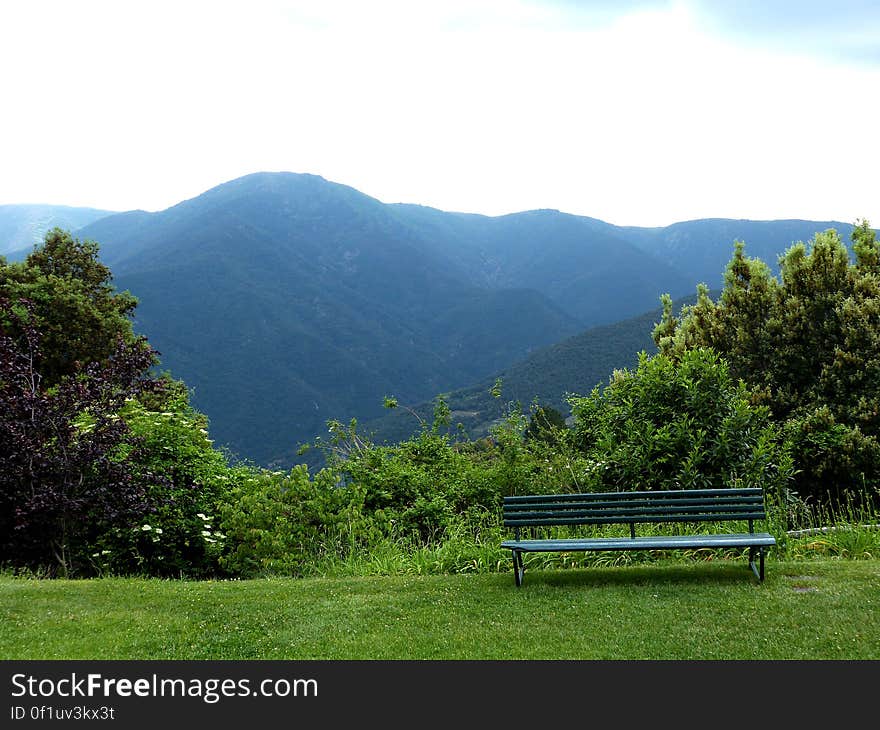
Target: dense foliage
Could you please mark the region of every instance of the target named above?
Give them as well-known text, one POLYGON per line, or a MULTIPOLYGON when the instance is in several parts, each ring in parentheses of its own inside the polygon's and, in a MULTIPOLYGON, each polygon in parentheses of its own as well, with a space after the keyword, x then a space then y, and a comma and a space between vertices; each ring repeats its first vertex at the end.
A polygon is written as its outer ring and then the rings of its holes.
MULTIPOLYGON (((24 299, 30 303, 34 321, 40 329, 40 349, 35 364, 45 388, 57 384, 63 377, 74 375, 89 364, 105 362, 115 351, 119 338, 135 348, 148 349, 146 341, 134 336, 130 318, 138 302, 129 292, 117 292, 113 286, 111 270, 98 260, 98 243, 74 239, 69 233, 56 228, 47 233, 43 244, 35 248, 24 262, 0 264, 0 296, 14 303, 24 299)), ((3 313, 1 323, 13 337, 22 335, 22 320, 3 313)))
POLYGON ((226 455, 215 449, 208 435, 207 418, 189 405, 189 395, 184 385, 165 376, 159 380, 161 390, 126 401, 119 414, 128 431, 118 454, 133 475, 146 485, 145 495, 149 509, 135 522, 119 522, 104 532, 96 542, 93 561, 101 571, 116 573, 143 573, 166 576, 204 576, 216 573, 225 538, 217 525, 217 505, 221 495, 225 493, 231 480, 226 455))
POLYGON ((215 571, 220 550, 209 550, 198 514, 211 511, 227 461, 207 440, 206 419, 189 407, 184 385, 151 372, 158 356, 145 339, 134 334, 130 318, 137 302, 128 294, 114 291, 109 269, 98 261, 98 244, 75 240, 68 234, 54 229, 23 263, 0 264, 0 563, 67 575, 79 575, 105 571, 192 574, 215 571))
POLYGON ((329 433, 311 446, 322 455, 320 468, 267 469, 239 461, 212 444, 207 418, 193 407, 185 383, 157 373, 158 355, 132 328, 133 298, 112 288, 110 271, 98 262, 98 246, 54 230, 23 264, 0 263, 0 476, 0 566, 55 575, 134 574, 195 577, 317 574, 370 559, 387 571, 402 553, 420 571, 494 570, 505 564, 499 511, 505 495, 522 493, 743 486, 763 486, 769 499, 771 530, 780 535, 801 524, 809 499, 851 510, 855 492, 877 491, 880 352, 880 250, 866 222, 854 230, 854 263, 833 231, 790 249, 780 261, 781 281, 737 244, 717 303, 702 286, 694 303, 674 315, 669 298, 654 335, 659 352, 634 354, 635 367, 614 369, 604 385, 567 396, 571 425, 554 405, 534 398, 530 409, 502 396, 508 385, 499 377, 483 394, 498 415, 485 433, 473 438, 457 425, 462 412, 438 396, 430 414, 387 396, 383 405, 413 421, 411 435, 392 444, 374 442, 355 422, 328 421, 329 433))
POLYGON ((879 483, 880 472, 880 306, 880 245, 866 220, 852 230, 854 261, 834 229, 818 234, 808 243, 796 243, 780 257, 780 279, 775 278, 762 260, 745 257, 744 244, 738 241, 725 275, 725 285, 718 302, 712 300, 704 286, 699 289, 697 302, 675 318, 667 296, 664 316, 653 334, 661 352, 677 361, 694 348, 710 347, 723 356, 735 378, 741 378, 755 391, 754 400, 768 405, 776 422, 783 424, 797 455, 796 489, 803 497, 825 498, 879 483))
POLYGON ((712 350, 696 349, 685 352, 677 362, 662 354, 650 358, 642 352, 636 371, 617 371, 604 389, 597 388, 588 397, 572 398, 575 419, 574 438, 580 450, 586 454, 592 466, 585 489, 677 489, 763 486, 771 495, 784 493, 792 474, 791 458, 766 406, 754 405, 744 383, 733 378, 726 363, 712 350))
POLYGON ((90 548, 103 532, 149 511, 146 494, 150 473, 136 474, 120 454, 128 429, 119 415, 127 402, 155 384, 144 376, 153 359, 150 349, 118 340, 115 352, 103 362, 95 362, 47 387, 38 366, 41 359, 41 341, 33 306, 25 301, 16 306, 7 299, 0 299, 0 316, 13 327, 0 324, 0 560, 28 566, 52 566, 66 575, 85 569, 90 548))

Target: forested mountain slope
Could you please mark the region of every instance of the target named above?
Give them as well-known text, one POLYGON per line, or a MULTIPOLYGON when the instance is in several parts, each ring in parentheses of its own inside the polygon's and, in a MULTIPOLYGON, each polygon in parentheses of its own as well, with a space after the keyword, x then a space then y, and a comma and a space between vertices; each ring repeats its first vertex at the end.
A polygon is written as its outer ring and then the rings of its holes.
MULTIPOLYGON (((77 236, 98 241, 120 289, 128 289, 139 298, 135 326, 161 352, 162 365, 193 388, 193 403, 211 418, 212 435, 236 455, 266 464, 292 464, 297 446, 326 431, 328 419, 371 421, 382 417, 382 397, 392 393, 404 403, 424 403, 438 394, 505 377, 505 399, 531 400, 534 396, 559 404, 561 385, 572 391, 593 386, 650 344, 650 326, 631 336, 594 328, 652 314, 665 291, 678 298, 692 294, 700 280, 717 286, 736 239, 745 239, 747 254, 765 257, 769 264, 795 240, 808 240, 816 231, 836 226, 846 238, 850 229, 844 224, 798 221, 694 220, 659 229, 629 228, 551 210, 536 210, 495 217, 446 212, 413 204, 385 204, 354 189, 316 176, 290 173, 255 173, 223 184, 161 212, 135 211, 104 217, 76 231, 77 236), (513 363, 528 363, 531 354, 558 342, 553 368, 524 365, 507 374, 513 363), (599 350, 566 349, 580 332, 599 350)), ((487 414, 462 393, 458 411, 487 414)), ((388 437, 401 429, 380 427, 388 437)))

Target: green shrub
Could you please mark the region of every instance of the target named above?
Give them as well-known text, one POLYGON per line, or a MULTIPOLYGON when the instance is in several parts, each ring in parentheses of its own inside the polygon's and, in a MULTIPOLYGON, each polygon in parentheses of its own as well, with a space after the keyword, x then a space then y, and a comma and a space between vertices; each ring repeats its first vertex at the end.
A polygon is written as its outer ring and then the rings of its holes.
POLYGON ((182 383, 167 380, 162 396, 128 400, 121 414, 129 429, 128 446, 119 454, 148 485, 147 499, 152 508, 133 523, 116 525, 97 540, 90 552, 96 571, 117 574, 202 577, 217 573, 224 536, 217 525, 217 503, 229 480, 229 472, 225 456, 214 448, 207 431, 207 419, 189 405, 187 392, 182 383))
POLYGON ((880 484, 880 445, 876 437, 864 434, 860 427, 839 422, 827 407, 820 406, 805 414, 790 418, 785 424, 785 433, 792 445, 799 471, 797 482, 798 493, 804 500, 828 506, 836 504, 842 508, 854 496, 859 495, 867 498, 877 505, 876 497, 859 488, 864 484, 880 484))
POLYGON ((419 433, 396 445, 378 445, 368 442, 359 435, 354 422, 347 426, 332 422, 331 429, 334 439, 330 452, 328 471, 335 475, 338 484, 360 496, 362 513, 371 518, 371 527, 379 529, 385 537, 412 539, 418 544, 426 544, 441 540, 450 525, 471 510, 499 510, 502 493, 491 469, 486 469, 492 458, 451 441, 450 437, 438 428, 423 427, 419 433))
POLYGON ((219 564, 230 574, 242 577, 271 574, 300 576, 315 573, 315 566, 328 559, 334 559, 365 550, 380 534, 375 519, 363 513, 363 495, 355 487, 339 485, 333 472, 325 469, 311 478, 305 465, 300 465, 287 472, 238 467, 232 486, 225 494, 220 509, 220 526, 226 538, 226 547, 219 564))
POLYGON ((745 384, 732 378, 725 362, 710 349, 685 351, 678 362, 661 354, 650 357, 641 353, 636 371, 616 371, 607 387, 594 389, 588 397, 570 397, 575 421, 574 442, 588 460, 590 470, 582 475, 587 487, 595 492, 604 489, 677 489, 761 486, 772 496, 785 494, 793 472, 790 449, 771 420, 768 408, 754 405, 745 384))
POLYGON ((835 229, 817 233, 811 241, 794 243, 779 258, 779 277, 774 277, 765 262, 745 256, 744 243, 737 241, 725 273, 724 288, 719 299, 713 302, 705 285, 699 285, 697 303, 683 309, 680 318, 674 316, 670 296, 662 297, 664 313, 653 334, 660 352, 674 359, 695 348, 710 347, 725 359, 734 375, 754 389, 754 397, 769 407, 777 423, 784 427, 794 446, 795 470, 793 487, 803 499, 840 500, 847 491, 859 491, 865 483, 880 484, 880 326, 880 244, 867 220, 860 221, 852 231, 852 255, 835 229))

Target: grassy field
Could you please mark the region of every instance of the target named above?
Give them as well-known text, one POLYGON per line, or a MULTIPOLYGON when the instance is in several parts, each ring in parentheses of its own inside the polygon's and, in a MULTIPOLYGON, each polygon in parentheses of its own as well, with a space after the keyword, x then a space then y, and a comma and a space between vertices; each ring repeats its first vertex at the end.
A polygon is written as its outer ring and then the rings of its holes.
POLYGON ((720 660, 743 659, 880 659, 880 561, 824 559, 801 562, 768 562, 766 581, 761 585, 741 561, 669 563, 584 570, 527 571, 524 586, 516 590, 511 573, 497 574, 190 582, 112 578, 72 581, 0 577, 0 659, 164 659, 187 660, 248 659, 625 659, 720 660))

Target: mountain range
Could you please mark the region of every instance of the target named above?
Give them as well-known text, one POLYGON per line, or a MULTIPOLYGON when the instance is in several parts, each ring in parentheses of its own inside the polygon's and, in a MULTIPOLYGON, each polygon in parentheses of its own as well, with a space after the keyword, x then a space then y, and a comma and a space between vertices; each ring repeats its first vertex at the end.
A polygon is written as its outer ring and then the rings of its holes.
POLYGON ((72 231, 111 214, 111 211, 91 208, 43 204, 12 204, 0 206, 0 254, 12 258, 19 258, 27 254, 35 244, 41 242, 46 231, 56 227, 72 231))
MULTIPOLYGON (((161 352, 162 366, 191 386, 193 404, 210 418, 212 437, 236 456, 264 465, 284 466, 297 462, 296 447, 326 432, 326 420, 358 418, 383 440, 406 436, 406 415, 381 408, 384 395, 423 409, 438 393, 456 394, 449 402, 468 428, 480 434, 497 415, 499 399, 485 400, 492 381, 502 376, 505 396, 527 404, 536 397, 563 410, 565 392, 582 392, 607 379, 613 369, 634 364, 637 351, 651 346, 650 331, 659 316, 659 296, 666 291, 678 299, 691 295, 699 281, 718 288, 735 239, 745 240, 747 253, 775 267, 776 257, 795 241, 810 239, 817 231, 835 227, 847 241, 853 225, 837 222, 706 219, 659 228, 622 227, 553 210, 536 210, 495 217, 448 212, 411 204, 385 204, 354 189, 314 175, 287 173, 255 173, 228 182, 161 212, 88 213, 90 221, 65 226, 79 238, 96 240, 119 289, 128 289, 139 299, 134 326, 161 352)), ((0 237, 0 251, 10 251, 9 239, 0 237)), ((0 233, 4 228, 5 206, 1 206, 0 233)))

